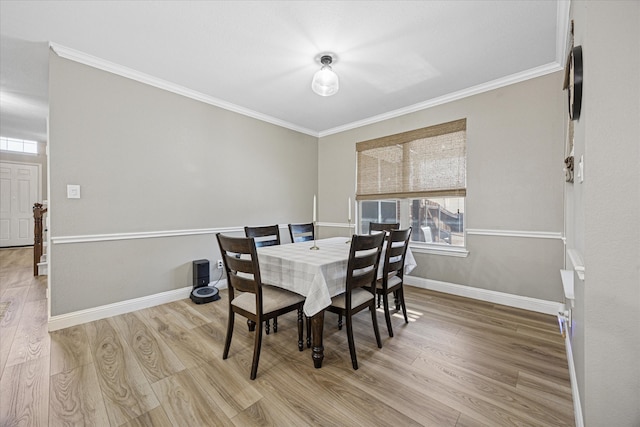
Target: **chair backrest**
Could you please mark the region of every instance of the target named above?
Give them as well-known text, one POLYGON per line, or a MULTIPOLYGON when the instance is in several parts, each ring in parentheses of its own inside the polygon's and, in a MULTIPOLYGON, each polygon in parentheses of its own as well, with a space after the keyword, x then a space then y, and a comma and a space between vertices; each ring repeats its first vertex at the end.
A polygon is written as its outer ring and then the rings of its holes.
POLYGON ((386 231, 395 230, 400 228, 400 223, 378 223, 372 222, 370 223, 369 234, 371 234, 375 231, 386 231))
POLYGON ((314 239, 314 228, 313 223, 308 223, 306 224, 288 224, 291 240, 294 243, 300 242, 309 241, 314 239))
POLYGON ((351 291, 359 287, 369 287, 374 293, 376 284, 378 266, 383 245, 386 233, 377 233, 370 235, 353 235, 352 237, 347 269, 346 286, 346 297, 347 307, 350 307, 350 299, 351 291))
POLYGON ((280 238, 279 227, 277 224, 272 226, 263 226, 253 227, 245 226, 244 228, 246 237, 251 237, 255 238, 255 243, 256 247, 270 246, 275 245, 280 245, 280 238))
POLYGON ((216 235, 224 265, 227 273, 227 283, 229 291, 229 301, 232 301, 234 297, 234 290, 256 294, 259 300, 259 307, 261 307, 262 300, 261 283, 261 279, 255 242, 254 238, 249 238, 225 236, 218 232, 216 235))
POLYGON ((399 278, 403 278, 405 259, 412 230, 412 226, 407 229, 401 230, 391 230, 386 240, 386 247, 383 268, 383 277, 387 277, 394 272, 399 278))

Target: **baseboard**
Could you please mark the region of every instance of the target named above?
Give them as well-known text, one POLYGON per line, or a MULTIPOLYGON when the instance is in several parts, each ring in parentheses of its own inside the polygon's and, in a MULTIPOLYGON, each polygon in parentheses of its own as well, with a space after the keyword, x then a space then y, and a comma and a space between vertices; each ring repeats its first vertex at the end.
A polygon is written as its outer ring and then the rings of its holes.
MULTIPOLYGON (((50 317, 48 324, 48 331, 50 332, 98 320, 147 308, 188 298, 193 288, 190 286, 182 288, 164 292, 111 304, 106 305, 50 317)), ((227 285, 226 278, 215 282, 215 286, 219 289, 226 289, 227 285)), ((213 281, 209 286, 214 286, 213 281)))
POLYGON ((110 317, 135 311, 183 299, 188 297, 193 288, 191 286, 165 292, 106 305, 78 311, 50 317, 48 324, 48 329, 50 332, 61 329, 110 317))
POLYGON ((581 404, 574 361, 572 351, 571 341, 568 333, 565 338, 566 355, 567 357, 572 393, 574 411, 575 425, 577 427, 584 427, 584 422, 582 413, 581 404))
MULTIPOLYGON (((557 302, 548 301, 466 286, 416 277, 407 275, 404 280, 406 285, 422 288, 504 305, 552 315, 564 311, 564 304, 557 302)), ((51 317, 48 323, 49 331, 57 330, 150 307, 183 299, 188 297, 193 287, 185 287, 179 289, 115 303, 51 317)), ((226 280, 220 280, 216 285, 219 289, 227 288, 226 280)))
POLYGON ((564 304, 559 302, 549 301, 478 288, 416 277, 406 275, 403 282, 407 285, 479 300, 537 312, 556 316, 560 312, 564 311, 564 304))

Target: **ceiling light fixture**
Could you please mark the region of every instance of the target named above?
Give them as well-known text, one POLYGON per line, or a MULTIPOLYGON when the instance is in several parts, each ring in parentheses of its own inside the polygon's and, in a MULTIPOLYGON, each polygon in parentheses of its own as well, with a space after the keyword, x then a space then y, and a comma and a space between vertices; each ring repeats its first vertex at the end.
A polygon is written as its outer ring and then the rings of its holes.
POLYGON ((315 73, 312 82, 312 90, 317 94, 321 96, 331 96, 338 92, 339 86, 339 80, 337 74, 332 69, 330 65, 333 61, 332 55, 323 55, 320 60, 322 67, 320 70, 315 73))

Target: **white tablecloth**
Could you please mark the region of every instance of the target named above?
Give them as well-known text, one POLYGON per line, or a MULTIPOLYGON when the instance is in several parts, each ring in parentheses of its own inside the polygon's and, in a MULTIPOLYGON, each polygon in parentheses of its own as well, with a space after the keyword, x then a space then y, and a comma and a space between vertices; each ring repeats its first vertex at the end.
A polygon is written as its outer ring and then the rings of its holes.
MULTIPOLYGON (((320 250, 309 250, 314 242, 310 241, 257 248, 261 277, 264 283, 281 287, 305 296, 306 300, 304 307, 305 315, 311 317, 330 305, 332 297, 345 291, 346 274, 350 245, 345 237, 335 237, 315 241, 320 250)), ((417 264, 409 248, 405 260, 405 273, 412 271, 417 264)), ((384 253, 380 260, 379 278, 381 275, 384 253)))

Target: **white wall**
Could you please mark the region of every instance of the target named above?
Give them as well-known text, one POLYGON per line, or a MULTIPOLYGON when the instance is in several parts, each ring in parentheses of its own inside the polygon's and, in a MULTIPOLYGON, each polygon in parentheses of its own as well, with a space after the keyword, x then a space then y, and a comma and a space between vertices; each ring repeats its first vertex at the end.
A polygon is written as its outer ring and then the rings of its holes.
MULTIPOLYGON (((345 223, 347 197, 355 198, 356 142, 398 133, 467 117, 467 194, 465 212, 466 227, 470 229, 535 232, 560 235, 563 229, 563 152, 564 148, 563 111, 565 100, 562 90, 563 72, 549 75, 341 133, 321 138, 319 144, 319 192, 320 220, 330 223, 345 223)), ((467 235, 468 257, 462 258, 414 253, 418 264, 411 276, 550 301, 563 301, 559 272, 563 265, 563 242, 558 238, 503 237, 487 235, 467 235)))
POLYGON ((50 53, 50 139, 51 309, 54 316, 191 286, 191 260, 210 259, 212 267, 219 255, 213 231, 241 228, 246 225, 284 224, 311 220, 310 203, 317 189, 317 138, 292 131, 61 58, 50 53), (66 199, 66 184, 80 184, 82 199, 66 199), (181 237, 150 237, 151 233, 183 231, 181 237), (105 240, 105 235, 114 235, 118 240, 105 240), (210 234, 198 234, 198 230, 211 230, 210 234))

